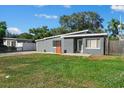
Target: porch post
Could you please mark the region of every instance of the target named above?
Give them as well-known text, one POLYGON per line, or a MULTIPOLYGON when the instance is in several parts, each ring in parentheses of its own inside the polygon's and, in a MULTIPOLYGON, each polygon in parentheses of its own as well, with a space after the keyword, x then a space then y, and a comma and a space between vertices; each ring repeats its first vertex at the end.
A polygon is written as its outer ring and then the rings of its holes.
POLYGON ((63 54, 64 52, 64 37, 61 37, 61 50, 63 54))

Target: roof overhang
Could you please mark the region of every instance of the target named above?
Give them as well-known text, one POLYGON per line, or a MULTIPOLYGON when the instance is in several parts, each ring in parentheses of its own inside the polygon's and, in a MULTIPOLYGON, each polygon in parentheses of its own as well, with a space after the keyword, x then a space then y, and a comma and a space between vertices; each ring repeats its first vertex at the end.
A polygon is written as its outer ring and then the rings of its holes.
POLYGON ((36 41, 36 42, 49 39, 56 38, 62 37, 60 36, 62 35, 57 35, 55 36, 48 37, 41 39, 34 40, 36 41))
POLYGON ((8 38, 4 37, 3 40, 10 40, 23 41, 34 41, 31 39, 27 39, 15 38, 8 38))
POLYGON ((107 36, 107 33, 96 33, 94 34, 86 34, 74 35, 63 36, 63 38, 69 38, 78 37, 82 37, 95 36, 107 36))
POLYGON ((71 37, 69 38, 74 37, 80 37, 93 36, 107 36, 109 34, 105 33, 92 33, 88 34, 84 32, 89 32, 87 31, 91 32, 88 30, 83 30, 81 31, 73 32, 59 35, 48 37, 41 39, 34 40, 36 41, 36 42, 49 39, 56 38, 66 38, 66 37, 68 38, 71 37), (79 35, 74 35, 74 34, 78 34, 79 35), (81 34, 79 34, 80 32, 81 34), (82 32, 83 32, 84 33, 82 33, 82 32))
POLYGON ((35 40, 36 42, 39 41, 50 39, 55 38, 57 38, 70 35, 75 34, 82 33, 83 32, 84 33, 90 31, 88 30, 81 30, 83 31, 79 31, 68 33, 59 35, 47 37, 42 39, 39 39, 35 40))

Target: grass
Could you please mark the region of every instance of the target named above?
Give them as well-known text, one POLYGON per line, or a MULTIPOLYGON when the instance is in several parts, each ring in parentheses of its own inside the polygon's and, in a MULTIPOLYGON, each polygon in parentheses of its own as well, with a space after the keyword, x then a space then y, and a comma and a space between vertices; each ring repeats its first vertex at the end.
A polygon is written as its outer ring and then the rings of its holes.
POLYGON ((99 88, 108 87, 124 87, 124 57, 122 56, 104 56, 84 57, 77 57, 56 55, 40 54, 31 54, 29 55, 21 55, 12 57, 1 57, 0 60, 0 87, 12 87, 10 88, 17 87, 27 87, 31 88, 34 87, 41 88, 45 87, 49 88, 54 87, 78 87, 89 88, 95 87, 99 88))

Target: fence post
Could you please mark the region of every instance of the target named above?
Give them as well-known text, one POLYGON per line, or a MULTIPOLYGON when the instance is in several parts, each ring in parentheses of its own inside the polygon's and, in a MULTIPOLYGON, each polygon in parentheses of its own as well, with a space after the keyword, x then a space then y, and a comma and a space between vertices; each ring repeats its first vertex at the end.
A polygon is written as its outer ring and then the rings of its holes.
POLYGON ((107 47, 108 45, 108 56, 109 54, 110 50, 109 52, 110 47, 110 43, 108 38, 107 42, 108 40, 107 45, 108 43, 107 47))

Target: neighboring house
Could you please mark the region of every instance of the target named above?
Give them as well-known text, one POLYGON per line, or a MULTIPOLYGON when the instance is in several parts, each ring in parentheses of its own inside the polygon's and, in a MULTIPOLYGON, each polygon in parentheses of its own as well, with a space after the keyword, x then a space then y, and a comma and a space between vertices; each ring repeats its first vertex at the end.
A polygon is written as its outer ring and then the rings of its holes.
POLYGON ((34 40, 29 39, 25 39, 11 38, 3 38, 3 45, 4 45, 8 47, 16 47, 16 50, 19 51, 27 51, 36 50, 36 44, 32 41, 34 40))
POLYGON ((91 31, 87 30, 82 30, 84 31, 79 31, 65 34, 59 35, 48 37, 41 39, 36 40, 36 50, 39 51, 43 52, 60 53, 78 53, 91 54, 104 55, 105 53, 105 46, 107 39, 107 33, 92 33, 91 31))

